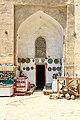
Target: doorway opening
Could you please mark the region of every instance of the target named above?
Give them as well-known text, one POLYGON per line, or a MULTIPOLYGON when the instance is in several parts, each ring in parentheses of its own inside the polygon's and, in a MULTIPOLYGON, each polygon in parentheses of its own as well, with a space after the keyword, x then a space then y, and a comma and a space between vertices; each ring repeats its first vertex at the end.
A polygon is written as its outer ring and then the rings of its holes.
POLYGON ((43 89, 43 88, 45 85, 45 65, 36 65, 36 83, 37 89, 43 89))

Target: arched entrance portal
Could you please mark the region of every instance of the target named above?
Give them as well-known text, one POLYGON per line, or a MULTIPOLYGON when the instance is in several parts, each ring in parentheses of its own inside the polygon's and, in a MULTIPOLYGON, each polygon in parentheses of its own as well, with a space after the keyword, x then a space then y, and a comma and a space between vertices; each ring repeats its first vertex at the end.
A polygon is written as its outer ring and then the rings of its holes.
MULTIPOLYGON (((23 22, 20 26, 17 32, 17 43, 16 54, 16 58, 22 58, 28 58, 29 62, 27 63, 20 63, 22 72, 23 70, 24 75, 28 77, 31 83, 32 83, 38 86, 42 86, 42 87, 47 83, 51 83, 53 80, 53 74, 57 74, 60 69, 57 70, 57 66, 59 69, 61 66, 60 62, 63 57, 63 29, 61 25, 53 18, 42 11, 38 11, 32 15, 23 22), (54 63, 54 59, 58 59, 58 64, 54 63), (53 71, 52 67, 56 67, 56 71, 53 71), (42 76, 43 73, 43 78, 41 78, 42 76), (49 59, 50 57, 50 61, 49 59), (27 68, 29 69, 26 69, 27 68)), ((16 60, 16 64, 19 65, 17 59, 16 60)))

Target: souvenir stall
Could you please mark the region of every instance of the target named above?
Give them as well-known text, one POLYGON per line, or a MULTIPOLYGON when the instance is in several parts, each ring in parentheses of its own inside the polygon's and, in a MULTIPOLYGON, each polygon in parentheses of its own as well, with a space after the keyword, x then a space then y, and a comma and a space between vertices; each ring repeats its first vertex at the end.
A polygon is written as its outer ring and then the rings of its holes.
POLYGON ((14 90, 13 79, 15 74, 14 73, 14 67, 9 64, 0 64, 0 96, 12 96, 14 94, 14 90))

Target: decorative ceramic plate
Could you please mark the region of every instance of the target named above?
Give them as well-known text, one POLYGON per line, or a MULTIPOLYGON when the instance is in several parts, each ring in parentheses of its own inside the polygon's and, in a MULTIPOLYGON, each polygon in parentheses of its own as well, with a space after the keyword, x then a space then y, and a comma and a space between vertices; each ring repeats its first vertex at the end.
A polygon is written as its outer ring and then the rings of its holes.
POLYGON ((58 59, 54 59, 54 63, 57 64, 59 63, 59 60, 58 59))
POLYGON ((25 70, 25 67, 23 67, 23 70, 25 70))
POLYGON ((60 66, 60 70, 62 70, 62 66, 60 66))
POLYGON ((56 67, 51 68, 54 70, 52 71, 56 71, 56 67))
POLYGON ((30 67, 26 67, 26 70, 29 71, 30 69, 30 67))
POLYGON ((48 61, 49 64, 52 64, 53 63, 53 59, 49 58, 48 61))
POLYGON ((30 58, 26 58, 26 63, 30 63, 30 58))
POLYGON ((35 62, 38 63, 39 61, 38 57, 37 59, 36 57, 35 62))
POLYGON ((57 71, 60 71, 60 67, 57 67, 57 71))
POLYGON ((42 57, 41 62, 44 63, 45 61, 44 57, 43 59, 42 57))
POLYGON ((31 70, 35 69, 33 68, 35 67, 31 67, 31 70))
POLYGON ((25 59, 23 57, 22 59, 22 63, 25 63, 25 59))
POLYGON ((51 67, 48 67, 48 71, 51 71, 51 67))

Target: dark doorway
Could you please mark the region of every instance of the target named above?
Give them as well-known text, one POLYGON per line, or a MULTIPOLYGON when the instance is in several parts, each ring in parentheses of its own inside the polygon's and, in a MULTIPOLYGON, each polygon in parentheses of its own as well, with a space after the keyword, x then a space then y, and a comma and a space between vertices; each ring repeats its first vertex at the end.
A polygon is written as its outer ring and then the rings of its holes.
POLYGON ((43 89, 43 88, 45 85, 45 65, 36 65, 36 83, 37 89, 43 89))

